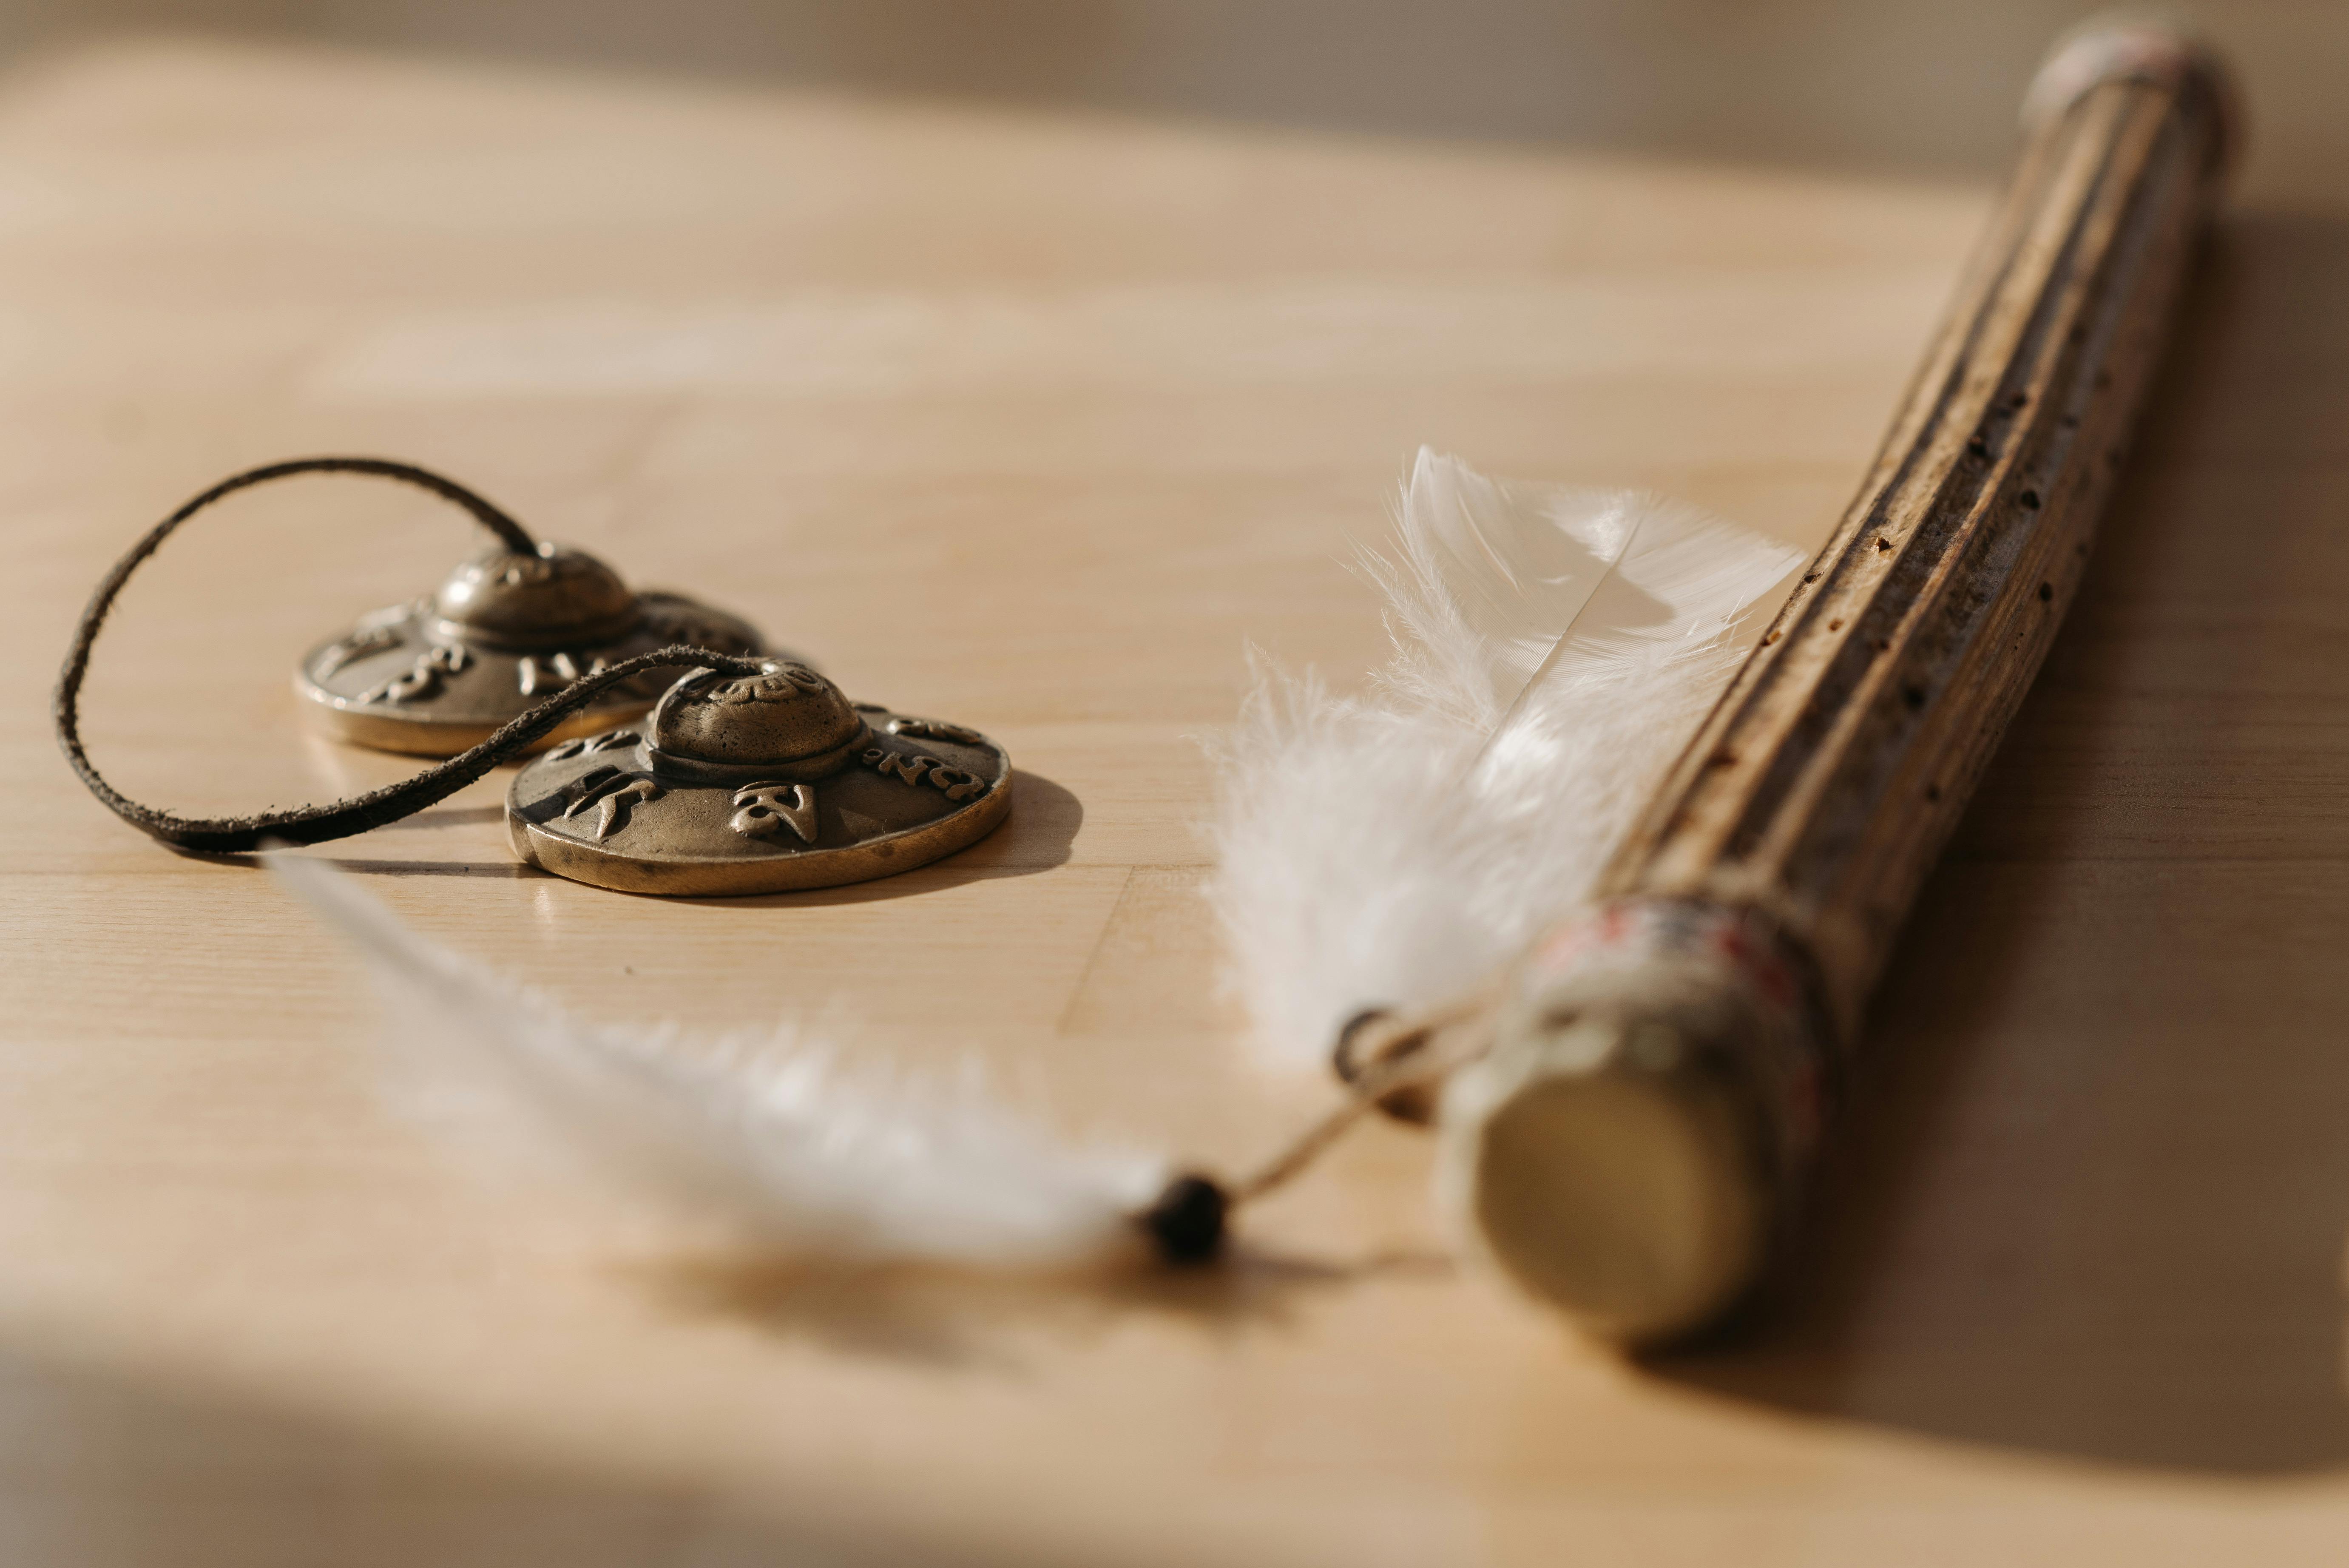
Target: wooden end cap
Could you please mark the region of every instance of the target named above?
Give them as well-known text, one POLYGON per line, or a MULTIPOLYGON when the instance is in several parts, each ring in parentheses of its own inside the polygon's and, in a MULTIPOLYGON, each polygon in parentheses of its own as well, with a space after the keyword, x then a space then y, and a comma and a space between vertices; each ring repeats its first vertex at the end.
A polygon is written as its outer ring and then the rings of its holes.
POLYGON ((1774 1216, 1770 1185, 1760 1171, 1751 1111, 1731 1085, 1699 1068, 1649 1070, 1628 1059, 1638 1054, 1599 1049, 1580 1055, 1607 1058, 1602 1067, 1559 1070, 1549 1053, 1497 1056, 1464 1071, 1446 1092, 1440 1194, 1459 1235, 1507 1279, 1600 1337, 1634 1346, 1671 1340, 1714 1319, 1751 1284, 1765 1252, 1774 1216))

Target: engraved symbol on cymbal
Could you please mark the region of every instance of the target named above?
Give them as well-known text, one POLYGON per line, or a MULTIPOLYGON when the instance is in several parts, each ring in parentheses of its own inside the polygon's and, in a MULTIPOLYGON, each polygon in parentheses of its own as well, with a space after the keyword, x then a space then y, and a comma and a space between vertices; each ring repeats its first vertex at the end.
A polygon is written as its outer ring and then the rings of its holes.
POLYGON ((559 651, 551 655, 543 667, 535 655, 523 655, 516 665, 517 683, 520 694, 526 696, 535 695, 543 688, 550 691, 560 690, 580 678, 583 674, 596 674, 606 668, 606 660, 600 655, 591 656, 584 669, 570 652, 559 651))
POLYGON ((600 807, 593 835, 599 842, 626 825, 632 807, 659 798, 662 789, 648 778, 625 773, 616 768, 605 764, 579 778, 570 788, 571 802, 561 815, 567 820, 593 804, 600 807))
POLYGON ((562 760, 579 756, 605 751, 636 744, 642 738, 639 731, 626 728, 612 731, 597 737, 575 738, 552 748, 547 754, 549 760, 562 760))
POLYGON ((314 673, 320 678, 331 676, 356 660, 396 648, 402 641, 400 631, 394 625, 379 625, 369 628, 363 628, 331 645, 317 656, 314 673))
POLYGON ((829 683, 812 670, 796 663, 781 662, 761 675, 739 678, 714 686, 704 694, 704 701, 717 705, 736 706, 801 694, 823 692, 829 683))
POLYGON ((944 792, 948 800, 959 802, 987 792, 989 783, 979 775, 951 767, 938 759, 920 754, 902 754, 877 748, 865 750, 859 760, 885 776, 895 776, 909 785, 918 785, 926 780, 944 792))
POLYGON ((354 700, 360 704, 384 703, 396 704, 432 695, 440 689, 445 675, 461 672, 473 662, 470 650, 461 643, 437 644, 418 657, 409 669, 360 694, 354 700))
POLYGON ((798 783, 766 782, 747 786, 734 792, 731 802, 737 809, 729 824, 732 830, 747 837, 771 838, 786 823, 804 842, 813 843, 818 836, 815 795, 811 786, 798 783))
POLYGON ((964 745, 984 745, 984 738, 978 731, 945 721, 915 717, 898 717, 889 721, 886 727, 890 734, 914 739, 927 739, 964 745))

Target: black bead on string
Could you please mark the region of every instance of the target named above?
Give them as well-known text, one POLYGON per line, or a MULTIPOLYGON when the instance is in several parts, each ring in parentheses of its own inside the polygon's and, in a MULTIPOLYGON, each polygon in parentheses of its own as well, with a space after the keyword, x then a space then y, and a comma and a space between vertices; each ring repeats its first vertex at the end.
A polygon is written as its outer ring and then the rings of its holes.
POLYGON ((1164 1262, 1177 1266, 1197 1265, 1214 1261, 1222 1250, 1230 1200, 1222 1186, 1206 1177, 1187 1172, 1172 1180, 1139 1221, 1154 1243, 1164 1262))

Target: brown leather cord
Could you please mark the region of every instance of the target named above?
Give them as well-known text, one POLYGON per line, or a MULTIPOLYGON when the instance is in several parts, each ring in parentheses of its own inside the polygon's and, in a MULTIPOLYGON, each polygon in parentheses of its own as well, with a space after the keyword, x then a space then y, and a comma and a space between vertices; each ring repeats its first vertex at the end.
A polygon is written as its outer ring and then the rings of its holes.
POLYGON ((225 495, 274 480, 306 473, 347 473, 390 479, 419 487, 461 507, 516 553, 537 554, 537 542, 504 511, 464 486, 413 465, 378 459, 330 457, 290 460, 248 470, 222 480, 184 504, 140 540, 111 569, 83 612, 68 649, 53 702, 55 729, 68 763, 89 791, 122 819, 169 845, 200 853, 247 852, 272 841, 311 844, 363 832, 429 807, 523 753, 604 691, 648 669, 682 666, 709 668, 737 676, 759 674, 762 663, 676 644, 633 657, 579 679, 511 721, 482 742, 401 782, 331 803, 225 819, 188 819, 128 799, 108 783, 88 758, 79 736, 79 696, 96 640, 119 594, 135 571, 185 521, 225 495))

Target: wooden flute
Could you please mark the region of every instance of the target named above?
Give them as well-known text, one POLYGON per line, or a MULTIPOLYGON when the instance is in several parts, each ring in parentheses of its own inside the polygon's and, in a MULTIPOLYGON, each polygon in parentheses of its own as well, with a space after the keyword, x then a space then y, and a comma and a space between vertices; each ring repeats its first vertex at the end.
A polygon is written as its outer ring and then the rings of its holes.
POLYGON ((2221 66, 2194 41, 2155 26, 2107 25, 2077 35, 2053 54, 2031 89, 2023 159, 1861 489, 1835 533, 1613 857, 1588 913, 1548 933, 1475 1000, 1444 1015, 1392 1020, 1373 1051, 1463 1061, 1444 1088, 1438 1197, 1471 1245, 1516 1282, 1608 1337, 1649 1344, 1707 1325, 1745 1294, 1786 1232, 1844 1078, 1865 1005, 1906 913, 2050 645, 2076 585, 2229 157, 2232 99, 2221 66))

